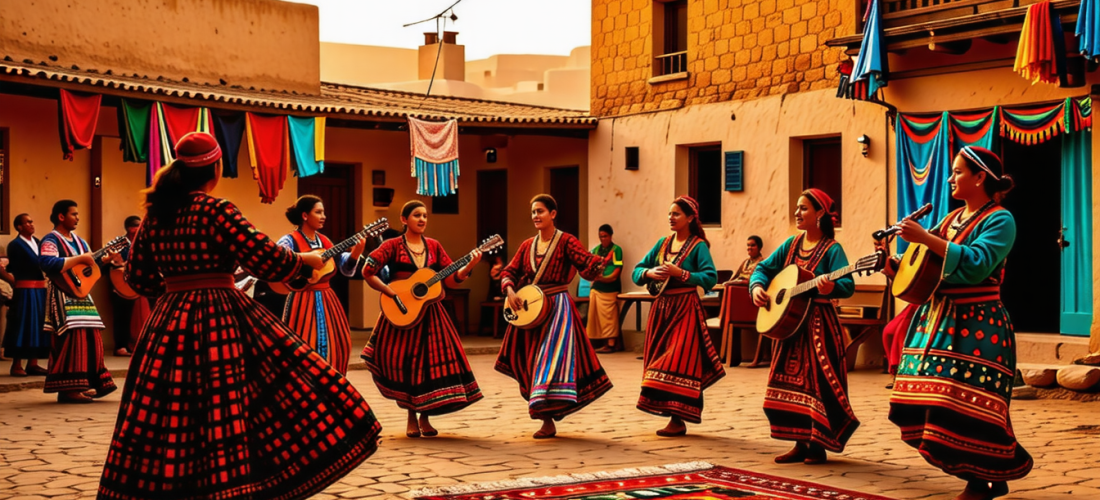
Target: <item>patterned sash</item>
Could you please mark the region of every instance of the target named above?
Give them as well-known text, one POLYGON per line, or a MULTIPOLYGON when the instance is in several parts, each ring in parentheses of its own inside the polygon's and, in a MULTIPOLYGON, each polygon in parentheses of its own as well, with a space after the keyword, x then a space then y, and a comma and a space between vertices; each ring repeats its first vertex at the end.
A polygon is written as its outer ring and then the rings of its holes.
MULTIPOLYGON (((105 329, 105 326, 90 295, 84 298, 77 298, 69 296, 50 282, 47 293, 47 311, 44 331, 53 332, 60 336, 68 330, 85 328, 92 329, 105 329)), ((53 231, 60 243, 58 250, 62 257, 67 258, 90 252, 86 242, 74 234, 71 243, 59 233, 53 231)))
POLYGON ((531 283, 533 285, 538 285, 544 273, 560 239, 563 232, 557 229, 540 264, 536 264, 536 258, 539 235, 536 235, 532 242, 529 258, 531 269, 536 270, 536 274, 531 283))

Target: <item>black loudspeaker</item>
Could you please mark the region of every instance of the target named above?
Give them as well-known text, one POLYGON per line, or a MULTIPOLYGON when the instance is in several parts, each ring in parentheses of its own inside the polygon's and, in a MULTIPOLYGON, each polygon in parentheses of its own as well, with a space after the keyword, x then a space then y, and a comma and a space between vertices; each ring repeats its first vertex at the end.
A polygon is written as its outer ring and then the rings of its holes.
POLYGON ((385 188, 375 187, 373 190, 373 205, 376 207, 389 207, 392 202, 394 195, 394 190, 391 188, 385 188))
POLYGON ((626 147, 625 150, 626 170, 635 170, 635 171, 639 169, 639 147, 626 147))
POLYGON ((496 163, 497 159, 497 150, 494 148, 489 148, 485 150, 486 162, 489 163, 496 163))

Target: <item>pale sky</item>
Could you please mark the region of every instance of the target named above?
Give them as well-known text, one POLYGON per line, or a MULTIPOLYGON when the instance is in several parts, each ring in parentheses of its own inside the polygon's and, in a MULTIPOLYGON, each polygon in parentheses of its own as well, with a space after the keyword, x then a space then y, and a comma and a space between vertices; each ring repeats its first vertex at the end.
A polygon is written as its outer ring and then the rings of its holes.
MULTIPOLYGON (((457 42, 465 46, 467 60, 482 59, 495 54, 533 54, 568 55, 571 49, 591 44, 591 0, 463 0, 452 10, 459 18, 454 24, 447 18, 445 30, 459 32, 457 42)), ((292 0, 319 6, 321 41, 409 48, 416 48, 424 42, 423 33, 436 30, 434 21, 405 28, 401 26, 435 16, 456 0, 292 0)))

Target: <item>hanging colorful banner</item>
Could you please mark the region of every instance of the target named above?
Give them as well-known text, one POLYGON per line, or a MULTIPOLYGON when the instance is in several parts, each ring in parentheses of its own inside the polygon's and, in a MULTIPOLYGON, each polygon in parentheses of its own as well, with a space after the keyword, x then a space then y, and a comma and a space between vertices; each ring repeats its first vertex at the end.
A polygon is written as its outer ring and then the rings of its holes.
POLYGON ((458 125, 456 119, 443 122, 431 122, 417 119, 408 116, 412 159, 411 172, 413 177, 417 179, 417 194, 431 196, 446 196, 455 194, 458 186, 459 169, 458 152, 458 125))
POLYGON ((994 150, 994 140, 996 129, 995 125, 998 107, 985 111, 949 113, 951 132, 951 149, 952 155, 956 154, 965 146, 977 146, 987 149, 994 150))
POLYGON ((1093 62, 1100 62, 1100 0, 1082 0, 1080 3, 1075 33, 1078 37, 1078 51, 1087 59, 1093 62))
MULTIPOLYGON (((898 132, 896 136, 898 188, 898 214, 910 214, 926 203, 933 203, 933 212, 921 222, 930 229, 949 213, 949 195, 947 181, 951 159, 950 131, 948 112, 936 115, 898 115, 898 132)), ((899 237, 897 241, 898 252, 903 252, 909 245, 899 237)))
POLYGON ((1000 135, 1013 141, 1027 145, 1039 144, 1065 131, 1067 123, 1065 111, 1065 101, 1031 107, 1009 108, 1001 108, 999 115, 1001 130, 1000 135))
POLYGON ((262 203, 268 204, 273 203, 284 185, 290 161, 289 140, 287 121, 286 116, 267 116, 247 112, 246 117, 246 131, 245 135, 254 179, 258 181, 262 203))
POLYGON ((238 159, 241 145, 245 130, 245 114, 238 112, 212 112, 212 116, 215 126, 215 137, 223 153, 222 157, 223 167, 223 178, 238 178, 238 159))
POLYGON ((1066 99, 1071 103, 1072 109, 1070 126, 1072 127, 1072 131, 1076 132, 1091 131, 1092 116, 1091 115, 1091 97, 1087 96, 1082 98, 1074 98, 1066 99))
POLYGON ((292 160, 292 167, 298 177, 306 177, 324 172, 324 137, 325 117, 305 117, 287 116, 289 132, 293 149, 292 160))
POLYGON ((147 163, 149 125, 152 105, 150 102, 121 99, 120 104, 117 108, 117 119, 120 139, 120 148, 123 152, 123 158, 125 162, 142 163, 147 163))
POLYGON ((1057 85, 1064 87, 1068 86, 1065 53, 1065 44, 1060 18, 1048 0, 1029 6, 1023 25, 1013 70, 1034 84, 1040 82, 1057 85))
POLYGON ((101 100, 101 95, 70 91, 61 88, 58 103, 58 119, 60 140, 63 152, 63 158, 72 161, 76 150, 91 148, 97 126, 101 100))

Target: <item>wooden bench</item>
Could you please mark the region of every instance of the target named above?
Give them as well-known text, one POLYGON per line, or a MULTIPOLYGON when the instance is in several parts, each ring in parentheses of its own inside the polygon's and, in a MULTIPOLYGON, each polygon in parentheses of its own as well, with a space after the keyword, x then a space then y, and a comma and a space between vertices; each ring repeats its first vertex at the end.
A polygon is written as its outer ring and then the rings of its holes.
POLYGON ((853 296, 839 301, 838 310, 841 326, 848 330, 850 339, 846 347, 846 353, 847 370, 854 370, 858 350, 861 345, 871 339, 877 339, 881 341, 883 329, 893 316, 893 297, 890 291, 890 281, 885 285, 863 284, 857 284, 853 296))

